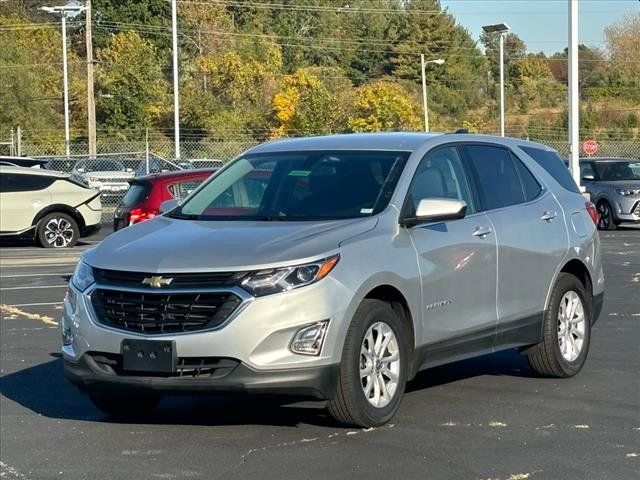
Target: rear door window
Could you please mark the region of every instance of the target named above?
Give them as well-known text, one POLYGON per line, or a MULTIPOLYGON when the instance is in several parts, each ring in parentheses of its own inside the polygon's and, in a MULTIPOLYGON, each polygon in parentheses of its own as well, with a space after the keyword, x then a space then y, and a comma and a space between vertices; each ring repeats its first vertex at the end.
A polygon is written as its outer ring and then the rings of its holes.
POLYGON ((491 145, 463 145, 463 149, 475 174, 484 210, 497 209, 525 202, 525 196, 510 151, 502 147, 491 145))
POLYGON ((529 146, 524 146, 520 145, 519 147, 554 178, 563 188, 572 192, 579 193, 580 192, 569 171, 561 158, 557 152, 529 146))
POLYGON ((196 189, 204 180, 192 180, 188 180, 175 183, 168 186, 168 190, 172 197, 180 199, 186 197, 196 189))

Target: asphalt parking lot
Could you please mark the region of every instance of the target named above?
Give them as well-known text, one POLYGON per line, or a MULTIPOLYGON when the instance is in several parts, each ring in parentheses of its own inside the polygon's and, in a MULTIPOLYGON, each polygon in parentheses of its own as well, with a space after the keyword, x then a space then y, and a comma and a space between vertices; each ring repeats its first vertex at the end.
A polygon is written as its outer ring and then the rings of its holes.
POLYGON ((57 323, 68 278, 87 243, 65 252, 44 250, 26 245, 1 247, 0 253, 0 338, 0 478, 5 479, 178 479, 381 478, 538 480, 543 479, 640 479, 640 230, 628 229, 602 233, 607 287, 604 310, 594 330, 590 356, 583 371, 575 378, 562 380, 535 378, 524 358, 510 351, 423 372, 411 384, 393 424, 370 430, 343 429, 335 425, 316 402, 279 406, 260 400, 246 402, 222 398, 166 398, 153 416, 139 423, 115 423, 107 420, 63 377, 57 323))

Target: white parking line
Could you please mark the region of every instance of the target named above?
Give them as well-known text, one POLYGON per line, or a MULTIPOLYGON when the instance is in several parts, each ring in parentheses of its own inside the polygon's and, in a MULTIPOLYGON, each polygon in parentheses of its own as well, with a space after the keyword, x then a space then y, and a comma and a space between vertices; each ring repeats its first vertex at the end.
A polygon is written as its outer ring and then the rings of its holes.
POLYGON ((69 285, 64 284, 62 285, 57 285, 35 286, 30 286, 10 287, 6 287, 0 288, 0 291, 13 290, 22 290, 33 289, 54 288, 65 288, 69 285))
POLYGON ((8 307, 21 307, 42 306, 46 306, 61 305, 64 303, 61 301, 59 302, 46 302, 40 303, 20 304, 16 304, 8 305, 8 307))
POLYGON ((26 277, 53 276, 57 276, 72 275, 73 272, 62 272, 60 273, 46 273, 24 274, 10 275, 4 276, 0 276, 0 279, 21 278, 26 277))
MULTIPOLYGON (((1 263, 0 264, 0 268, 4 269, 9 268, 33 268, 39 265, 5 265, 1 263)), ((45 264, 40 266, 47 267, 67 267, 70 265, 74 265, 78 262, 73 262, 71 263, 47 264, 45 264)))

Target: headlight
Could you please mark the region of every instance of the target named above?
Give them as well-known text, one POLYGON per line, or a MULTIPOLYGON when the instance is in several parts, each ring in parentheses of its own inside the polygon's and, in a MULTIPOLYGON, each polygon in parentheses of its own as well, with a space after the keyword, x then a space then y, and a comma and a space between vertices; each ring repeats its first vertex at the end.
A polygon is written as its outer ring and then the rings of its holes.
POLYGON ((93 275, 92 268, 81 260, 77 265, 71 280, 74 286, 82 292, 95 282, 93 275))
POLYGON ((620 195, 625 196, 629 196, 636 195, 640 194, 640 189, 615 189, 616 192, 620 195))
POLYGON ((315 283, 328 275, 338 262, 340 257, 339 254, 316 262, 297 266, 270 269, 254 272, 241 282, 241 286, 254 296, 262 296, 286 291, 315 283))

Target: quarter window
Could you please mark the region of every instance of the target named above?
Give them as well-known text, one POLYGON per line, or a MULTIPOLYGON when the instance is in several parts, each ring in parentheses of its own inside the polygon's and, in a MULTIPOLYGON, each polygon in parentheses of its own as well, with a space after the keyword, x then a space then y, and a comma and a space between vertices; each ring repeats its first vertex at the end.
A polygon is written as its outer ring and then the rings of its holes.
POLYGON ((520 148, 551 175, 562 187, 572 192, 580 193, 578 188, 566 166, 556 151, 520 145, 520 148))
POLYGON ((411 185, 408 198, 406 215, 411 216, 415 214, 419 201, 428 198, 446 198, 462 200, 467 204, 467 212, 472 214, 475 210, 464 172, 462 161, 456 147, 444 147, 428 153, 419 165, 411 185))
POLYGON ((524 193, 515 167, 509 151, 502 147, 487 145, 465 145, 463 148, 476 175, 484 209, 488 210, 500 208, 525 202, 524 193))

